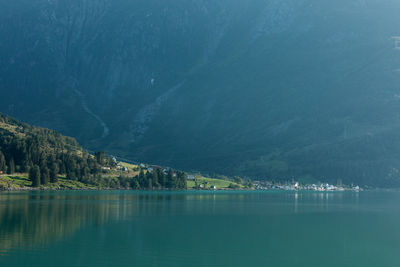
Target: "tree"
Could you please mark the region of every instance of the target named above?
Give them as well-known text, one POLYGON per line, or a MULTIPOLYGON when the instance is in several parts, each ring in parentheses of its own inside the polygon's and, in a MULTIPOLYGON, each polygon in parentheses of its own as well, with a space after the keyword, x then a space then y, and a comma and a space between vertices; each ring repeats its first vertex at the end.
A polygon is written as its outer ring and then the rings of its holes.
POLYGON ((180 171, 180 172, 177 173, 176 186, 177 188, 182 189, 187 189, 187 177, 186 173, 180 171))
POLYGON ((147 178, 147 188, 149 189, 153 189, 153 185, 152 180, 150 177, 148 180, 147 178))
POLYGON ((148 171, 146 174, 146 181, 147 179, 146 184, 147 182, 146 187, 146 188, 151 189, 153 188, 153 180, 154 176, 153 174, 155 173, 151 172, 148 171))
POLYGON ((103 151, 99 151, 95 153, 95 154, 98 164, 103 165, 104 163, 105 157, 105 153, 103 151))
POLYGON ((235 183, 236 184, 230 183, 229 188, 234 189, 238 189, 241 187, 239 185, 235 183))
POLYGON ((138 180, 136 176, 131 182, 131 188, 134 189, 140 189, 140 185, 138 180))
POLYGON ((61 161, 59 173, 62 174, 66 174, 66 169, 65 162, 61 161))
POLYGON ((153 187, 158 188, 160 187, 159 178, 158 171, 154 170, 152 173, 153 177, 152 182, 153 187))
POLYGON ((40 169, 40 180, 42 185, 47 185, 50 181, 50 172, 47 166, 42 166, 40 169))
POLYGON ((9 160, 7 172, 8 174, 12 174, 15 173, 15 163, 13 158, 12 158, 9 160))
POLYGON ((253 185, 252 181, 249 180, 245 185, 247 188, 253 188, 254 187, 254 183, 253 185))
POLYGON ((167 184, 167 181, 165 173, 160 169, 157 170, 158 174, 159 183, 160 183, 162 188, 166 188, 167 184))
POLYGON ((26 159, 23 160, 21 164, 21 171, 24 172, 29 172, 29 170, 32 166, 33 164, 31 160, 30 162, 30 160, 26 158, 26 159))
POLYGON ((0 172, 5 172, 7 168, 6 161, 4 154, 0 151, 0 172))
POLYGON ((40 170, 39 166, 35 165, 31 168, 30 169, 29 174, 29 178, 32 182, 32 186, 34 187, 38 187, 40 186, 40 182, 41 178, 40 175, 40 170))
POLYGON ((88 180, 88 179, 90 175, 90 169, 86 166, 81 169, 81 174, 79 178, 80 181, 83 181, 88 180))
POLYGON ((75 171, 69 170, 68 170, 66 175, 66 179, 71 180, 76 180, 76 176, 75 171))
POLYGON ((239 184, 243 184, 244 180, 241 178, 237 176, 236 175, 233 179, 235 183, 239 184))
POLYGON ((176 180, 175 178, 176 174, 174 174, 174 172, 170 169, 168 172, 166 179, 167 181, 166 187, 169 188, 175 188, 176 186, 176 180))
POLYGON ((144 170, 141 170, 138 177, 138 181, 140 185, 141 188, 146 188, 148 184, 147 185, 147 180, 145 175, 143 171, 144 170))
POLYGON ((122 175, 118 177, 119 183, 121 187, 126 189, 127 188, 129 187, 129 181, 128 177, 122 175))
POLYGON ((59 170, 58 166, 54 161, 51 165, 50 170, 50 181, 51 183, 55 183, 58 182, 58 176, 59 170))

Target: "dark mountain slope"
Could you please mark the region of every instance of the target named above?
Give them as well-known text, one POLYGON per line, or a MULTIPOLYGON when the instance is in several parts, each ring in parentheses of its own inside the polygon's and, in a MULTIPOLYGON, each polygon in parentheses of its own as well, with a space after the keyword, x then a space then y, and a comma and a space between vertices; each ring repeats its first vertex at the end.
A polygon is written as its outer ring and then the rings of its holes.
POLYGON ((254 177, 287 179, 293 176, 310 179, 351 182, 391 186, 399 183, 399 85, 400 52, 394 49, 392 36, 399 35, 400 23, 398 16, 400 5, 397 1, 356 0, 346 1, 276 0, 216 1, 131 1, 125 0, 29 1, 17 0, 12 2, 1 0, 0 28, 0 109, 31 122, 56 129, 73 136, 92 149, 102 148, 125 157, 183 168, 246 175, 254 177))

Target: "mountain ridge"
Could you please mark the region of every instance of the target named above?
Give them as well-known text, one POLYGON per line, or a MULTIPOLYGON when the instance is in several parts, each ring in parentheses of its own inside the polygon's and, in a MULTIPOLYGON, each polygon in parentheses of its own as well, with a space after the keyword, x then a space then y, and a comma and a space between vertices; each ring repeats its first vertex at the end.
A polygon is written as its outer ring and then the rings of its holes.
POLYGON ((400 54, 394 47, 392 37, 399 34, 400 25, 397 16, 400 6, 396 1, 357 0, 332 2, 311 0, 295 1, 254 0, 238 1, 119 1, 98 0, 94 1, 38 0, 34 4, 25 0, 17 0, 12 3, 3 2, 0 14, 0 104, 0 110, 34 124, 52 128, 77 138, 84 146, 94 150, 102 150, 126 158, 184 169, 268 179, 286 179, 297 178, 334 181, 341 179, 346 183, 370 184, 384 186, 400 185, 400 171, 398 128, 398 73, 400 54))

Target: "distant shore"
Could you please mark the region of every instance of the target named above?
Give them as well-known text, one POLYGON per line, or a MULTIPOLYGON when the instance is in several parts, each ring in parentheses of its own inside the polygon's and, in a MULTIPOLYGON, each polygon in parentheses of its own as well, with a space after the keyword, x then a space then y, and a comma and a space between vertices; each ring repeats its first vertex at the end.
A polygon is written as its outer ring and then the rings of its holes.
POLYGON ((51 183, 47 185, 38 187, 32 187, 32 183, 28 178, 26 174, 16 174, 12 175, 0 175, 0 191, 78 191, 76 190, 91 191, 120 190, 145 191, 150 190, 159 191, 235 191, 299 191, 322 192, 335 192, 352 191, 357 192, 365 190, 358 186, 346 186, 342 185, 338 186, 332 185, 326 183, 316 184, 310 184, 302 185, 297 182, 286 184, 270 184, 266 182, 261 183, 256 181, 252 186, 246 186, 227 180, 225 180, 201 177, 194 180, 188 180, 186 189, 169 189, 163 188, 141 189, 136 189, 129 187, 116 186, 110 187, 98 185, 86 184, 77 180, 70 180, 60 176, 56 183, 51 183))

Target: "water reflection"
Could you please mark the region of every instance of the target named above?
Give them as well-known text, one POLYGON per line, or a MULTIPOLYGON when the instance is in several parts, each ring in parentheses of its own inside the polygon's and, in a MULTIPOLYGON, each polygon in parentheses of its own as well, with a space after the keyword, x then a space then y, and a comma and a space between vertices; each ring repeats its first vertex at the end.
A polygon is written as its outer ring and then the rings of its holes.
MULTIPOLYGON (((217 212, 214 207, 198 205, 188 205, 188 203, 199 203, 204 202, 215 203, 217 199, 216 194, 208 194, 162 193, 104 192, 100 193, 96 192, 31 192, 27 193, 0 193, 0 256, 12 248, 31 247, 40 247, 57 240, 70 236, 86 225, 100 225, 110 222, 123 220, 140 216, 166 215, 171 216, 180 212, 193 211, 200 213, 217 212)), ((218 201, 238 200, 243 199, 243 195, 222 195, 218 196, 218 201)))
POLYGON ((56 240, 72 234, 77 230, 87 224, 102 224, 120 215, 118 207, 112 202, 107 201, 94 204, 90 202, 90 198, 88 198, 85 204, 75 202, 76 198, 68 195, 62 195, 43 193, 20 193, 16 194, 0 194, 0 252, 4 253, 11 248, 20 247, 27 247, 42 246, 46 244, 50 241, 56 240))
MULTIPOLYGON (((171 225, 172 229, 178 225, 182 232, 192 232, 192 225, 207 232, 205 225, 218 225, 225 239, 233 238, 228 230, 227 225, 237 219, 238 230, 243 225, 250 229, 255 226, 259 227, 258 234, 265 233, 266 236, 273 234, 266 228, 274 229, 279 226, 285 225, 285 229, 291 229, 292 220, 296 219, 299 225, 308 225, 304 222, 309 219, 311 214, 350 214, 354 211, 360 212, 364 209, 370 211, 375 207, 377 211, 389 207, 398 211, 397 206, 383 205, 393 199, 387 197, 380 199, 375 197, 373 203, 366 197, 352 193, 273 192, 149 192, 111 191, 109 192, 50 192, 4 193, 0 194, 0 254, 8 254, 12 249, 30 248, 34 249, 46 246, 52 242, 70 237, 87 226, 126 223, 133 226, 137 221, 163 220, 169 223, 171 218, 181 218, 171 225), (202 219, 202 224, 198 223, 202 219)), ((125 226, 133 233, 130 240, 137 242, 146 242, 146 238, 141 238, 140 228, 135 229, 125 226)), ((202 239, 202 233, 198 232, 197 238, 202 239)), ((314 223, 319 219, 312 219, 310 225, 314 223)), ((299 236, 299 231, 291 234, 299 236)), ((136 227, 144 227, 139 223, 136 227)), ((177 237, 172 235, 169 239, 177 237)), ((304 226, 296 226, 300 229, 304 226)), ((156 229, 160 226, 155 225, 156 229)))

